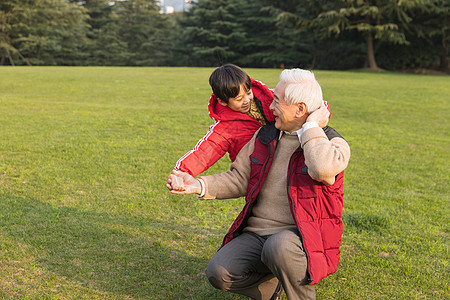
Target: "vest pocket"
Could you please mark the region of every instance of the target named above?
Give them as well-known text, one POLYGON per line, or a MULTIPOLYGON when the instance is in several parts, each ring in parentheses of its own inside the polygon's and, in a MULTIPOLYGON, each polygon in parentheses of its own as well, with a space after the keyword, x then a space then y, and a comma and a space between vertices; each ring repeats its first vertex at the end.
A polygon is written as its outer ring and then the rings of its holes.
POLYGON ((307 168, 304 164, 303 166, 300 165, 296 170, 293 180, 291 180, 291 185, 296 188, 296 194, 295 201, 297 206, 296 213, 300 221, 314 221, 319 219, 318 211, 319 213, 320 207, 318 201, 316 188, 317 182, 312 179, 307 172, 307 168))
POLYGON ((321 183, 319 183, 311 178, 308 173, 307 168, 305 165, 301 166, 300 164, 300 166, 296 168, 294 176, 291 179, 291 185, 294 186, 298 187, 298 196, 302 198, 307 198, 314 197, 317 195, 316 186, 321 183))
POLYGON ((318 219, 317 208, 316 198, 315 197, 305 198, 301 197, 297 198, 297 205, 296 214, 298 218, 298 221, 305 221, 310 222, 314 221, 318 219))
POLYGON ((264 166, 264 162, 265 162, 263 157, 253 154, 251 156, 250 154, 251 169, 249 181, 249 186, 253 186, 257 184, 262 177, 263 176, 264 166))

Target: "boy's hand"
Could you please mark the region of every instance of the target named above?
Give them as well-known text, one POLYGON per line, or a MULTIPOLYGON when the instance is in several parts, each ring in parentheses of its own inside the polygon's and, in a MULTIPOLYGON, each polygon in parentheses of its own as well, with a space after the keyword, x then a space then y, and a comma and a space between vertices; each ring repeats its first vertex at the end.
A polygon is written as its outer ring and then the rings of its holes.
POLYGON ((169 190, 174 194, 181 194, 179 195, 198 193, 196 194, 201 194, 201 185, 199 181, 187 173, 181 171, 173 170, 172 174, 169 175, 167 184, 166 185, 169 190))
POLYGON ((306 122, 314 121, 322 128, 326 126, 328 122, 330 114, 330 112, 327 107, 323 102, 322 105, 319 109, 318 109, 310 114, 307 119, 306 122))

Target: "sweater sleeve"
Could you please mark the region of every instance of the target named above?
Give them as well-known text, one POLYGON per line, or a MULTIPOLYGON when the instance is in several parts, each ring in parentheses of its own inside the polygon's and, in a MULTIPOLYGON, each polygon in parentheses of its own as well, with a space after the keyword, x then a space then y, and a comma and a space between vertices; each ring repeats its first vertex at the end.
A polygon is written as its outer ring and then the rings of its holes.
POLYGON ((212 125, 205 136, 197 142, 196 146, 177 161, 174 169, 180 170, 189 174, 195 177, 205 171, 214 164, 228 152, 231 143, 223 136, 214 129, 220 125, 220 121, 212 125))
POLYGON ((321 128, 315 127, 304 132, 301 137, 301 145, 304 151, 305 161, 308 168, 308 173, 313 179, 328 185, 335 183, 335 177, 347 167, 350 157, 350 148, 347 142, 340 136, 334 137, 330 140, 329 140, 324 132, 321 128))
POLYGON ((231 164, 229 171, 218 174, 206 176, 201 176, 205 183, 206 192, 202 199, 225 199, 242 197, 246 194, 250 173, 251 166, 249 157, 254 149, 254 142, 258 131, 257 131, 253 137, 241 150, 237 156, 235 161, 231 164))

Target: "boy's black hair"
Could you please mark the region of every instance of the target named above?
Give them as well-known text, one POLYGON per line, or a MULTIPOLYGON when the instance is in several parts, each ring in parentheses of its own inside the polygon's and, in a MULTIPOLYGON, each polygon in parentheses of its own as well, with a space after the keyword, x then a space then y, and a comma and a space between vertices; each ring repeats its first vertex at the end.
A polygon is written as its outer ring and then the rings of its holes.
POLYGON ((213 71, 209 79, 209 82, 215 96, 224 102, 228 103, 229 98, 234 98, 239 94, 241 85, 243 85, 245 92, 249 91, 251 88, 251 80, 248 74, 244 70, 237 66, 233 64, 226 64, 220 67, 219 67, 213 71))

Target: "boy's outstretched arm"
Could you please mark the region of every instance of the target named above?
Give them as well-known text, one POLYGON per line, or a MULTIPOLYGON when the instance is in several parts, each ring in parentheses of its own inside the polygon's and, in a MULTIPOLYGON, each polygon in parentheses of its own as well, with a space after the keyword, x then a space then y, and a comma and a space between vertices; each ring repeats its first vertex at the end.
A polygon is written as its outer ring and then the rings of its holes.
POLYGON ((230 142, 220 134, 213 129, 221 123, 216 123, 210 127, 206 135, 198 141, 195 147, 178 160, 174 168, 175 170, 179 170, 188 173, 194 177, 205 171, 214 164, 227 153, 230 146, 230 142))

